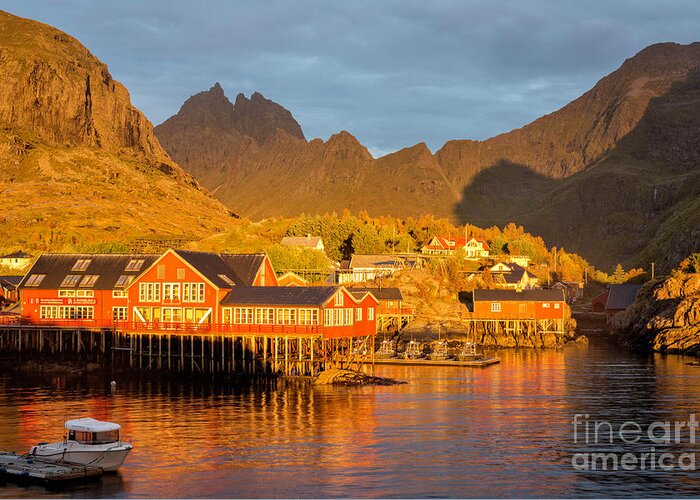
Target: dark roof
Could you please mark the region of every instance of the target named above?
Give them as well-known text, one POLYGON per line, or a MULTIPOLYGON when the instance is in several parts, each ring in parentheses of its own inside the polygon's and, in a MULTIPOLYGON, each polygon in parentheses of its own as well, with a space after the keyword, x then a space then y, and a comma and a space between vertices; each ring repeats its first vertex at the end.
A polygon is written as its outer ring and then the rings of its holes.
POLYGON ((522 279, 526 271, 523 267, 517 264, 513 263, 508 263, 509 267, 513 270, 510 272, 501 273, 506 283, 513 284, 519 283, 522 279))
MULTIPOLYGON (((46 275, 39 285, 27 288, 40 289, 58 289, 67 275, 100 275, 93 286, 85 289, 107 290, 113 289, 120 276, 125 275, 138 276, 150 266, 160 256, 156 255, 132 254, 42 254, 35 262, 22 280, 19 287, 23 288, 27 279, 34 274, 42 274, 46 275), (73 267, 79 259, 87 259, 91 261, 84 271, 72 271, 73 267), (130 260, 145 260, 139 270, 131 271, 126 271, 126 267, 130 260)), ((70 288, 81 289, 82 287, 76 286, 70 288)))
POLYGON ((233 271, 237 278, 235 283, 246 286, 252 286, 259 270, 263 264, 265 259, 265 254, 222 254, 221 256, 229 268, 233 271))
POLYGON ((609 310, 620 310, 625 309, 631 305, 635 300, 637 293, 641 287, 640 285, 628 284, 611 284, 609 287, 609 294, 605 308, 609 310))
POLYGON ((233 286, 219 275, 227 276, 235 285, 251 286, 265 258, 265 254, 221 254, 180 250, 173 251, 187 262, 216 286, 227 289, 233 286))
POLYGON ((17 287, 22 280, 24 276, 0 276, 0 286, 3 286, 4 288, 13 289, 17 288, 17 287))
POLYGON ((23 251, 18 251, 13 253, 2 256, 0 259, 16 259, 18 258, 23 259, 32 258, 32 255, 29 254, 23 251))
POLYGON ((367 292, 370 292, 376 298, 381 301, 386 300, 397 300, 401 301, 404 300, 401 290, 395 287, 354 287, 347 290, 358 299, 367 292))
POLYGON ((300 305, 319 306, 323 304, 335 294, 342 287, 336 286, 294 287, 263 287, 241 286, 239 287, 234 287, 231 291, 221 302, 222 305, 253 305, 296 306, 300 305))
POLYGON ((499 301, 506 302, 511 301, 548 302, 565 301, 563 291, 559 289, 538 289, 518 291, 512 290, 484 290, 476 289, 473 293, 474 301, 499 301))

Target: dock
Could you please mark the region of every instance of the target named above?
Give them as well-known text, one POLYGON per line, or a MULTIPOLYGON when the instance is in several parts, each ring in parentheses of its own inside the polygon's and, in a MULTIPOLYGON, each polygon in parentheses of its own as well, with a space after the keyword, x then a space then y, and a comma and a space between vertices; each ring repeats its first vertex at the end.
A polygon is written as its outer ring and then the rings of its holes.
POLYGON ((96 480, 102 476, 103 472, 102 468, 64 462, 55 462, 41 461, 27 455, 21 455, 14 453, 0 452, 0 477, 15 482, 27 482, 38 483, 50 486, 59 486, 70 482, 96 480))
POLYGON ((401 365, 424 366, 446 366, 469 367, 484 367, 500 363, 500 358, 489 358, 478 360, 458 361, 460 360, 441 360, 419 359, 383 358, 385 359, 375 359, 373 364, 382 365, 401 365))

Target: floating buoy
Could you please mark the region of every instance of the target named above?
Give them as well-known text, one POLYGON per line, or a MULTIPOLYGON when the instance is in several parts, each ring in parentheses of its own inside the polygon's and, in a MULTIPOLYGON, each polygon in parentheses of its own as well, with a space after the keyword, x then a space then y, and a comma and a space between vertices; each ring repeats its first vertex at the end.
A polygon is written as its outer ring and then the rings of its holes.
POLYGON ((110 386, 111 391, 112 393, 116 392, 116 385, 117 387, 116 381, 111 381, 110 386))

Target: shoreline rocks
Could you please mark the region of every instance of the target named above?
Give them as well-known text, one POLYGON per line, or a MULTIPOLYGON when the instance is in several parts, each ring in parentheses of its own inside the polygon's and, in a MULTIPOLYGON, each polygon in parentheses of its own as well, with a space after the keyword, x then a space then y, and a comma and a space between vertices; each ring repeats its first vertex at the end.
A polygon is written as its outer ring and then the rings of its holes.
POLYGON ((672 353, 700 354, 700 273, 686 273, 676 269, 670 277, 646 283, 640 290, 634 304, 627 310, 612 318, 612 332, 622 345, 630 348, 672 353))
POLYGON ((362 372, 351 370, 335 368, 331 368, 320 373, 314 381, 314 385, 343 385, 347 386, 370 385, 379 385, 383 386, 407 384, 407 382, 389 378, 371 376, 362 372))

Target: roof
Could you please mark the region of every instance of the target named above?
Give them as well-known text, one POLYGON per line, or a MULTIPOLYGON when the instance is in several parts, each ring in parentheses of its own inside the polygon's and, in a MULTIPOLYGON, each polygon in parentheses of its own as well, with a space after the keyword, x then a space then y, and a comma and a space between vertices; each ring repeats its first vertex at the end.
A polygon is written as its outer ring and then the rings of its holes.
POLYGON ((173 251, 216 286, 220 288, 231 288, 232 284, 221 276, 226 277, 236 285, 251 286, 265 258, 265 254, 221 254, 181 250, 173 251))
POLYGON ((221 300, 221 305, 254 305, 287 306, 320 306, 330 299, 342 287, 336 286, 292 287, 262 287, 243 286, 233 288, 229 294, 221 300))
POLYGON ((396 287, 354 287, 347 290, 358 299, 368 292, 372 294, 376 298, 381 301, 384 300, 396 300, 400 301, 404 300, 401 290, 396 287))
MULTIPOLYGON (((88 289, 101 290, 107 290, 114 289, 117 282, 122 275, 137 276, 157 260, 158 255, 138 254, 42 254, 35 262, 20 283, 18 288, 23 288, 28 278, 37 274, 44 274, 45 278, 36 286, 30 286, 34 289, 59 289, 67 275, 98 275, 97 281, 88 289), (133 260, 144 260, 143 264, 137 269, 127 271, 126 266, 133 260), (82 270, 73 270, 74 265, 80 260, 90 260, 89 264, 82 270)), ((75 286, 77 290, 83 287, 75 286)))
POLYGON ((526 272, 524 268, 515 263, 511 263, 509 267, 511 267, 512 271, 501 273, 506 283, 512 284, 516 284, 520 282, 526 272))
POLYGON ((484 250, 491 250, 485 239, 472 237, 468 239, 463 237, 457 238, 447 238, 440 236, 436 236, 430 240, 423 248, 453 250, 460 248, 464 248, 468 242, 474 240, 481 244, 484 250), (433 239, 437 239, 438 245, 432 245, 431 243, 433 239))
POLYGON ((351 269, 362 268, 389 268, 394 269, 403 266, 404 258, 389 254, 353 254, 347 266, 351 269))
POLYGON ((641 287, 640 285, 628 284, 611 284, 609 287, 609 294, 605 308, 609 310, 625 309, 631 305, 635 300, 637 293, 641 287))
POLYGON ((13 289, 17 287, 24 277, 25 276, 0 276, 0 286, 7 288, 13 289))
POLYGON ((473 294, 474 302, 481 301, 499 301, 503 302, 514 301, 537 302, 550 302, 565 301, 564 292, 558 289, 538 289, 517 291, 515 290, 488 290, 474 289, 473 294))
POLYGON ((65 428, 69 430, 93 432, 104 432, 113 431, 121 429, 121 425, 114 423, 101 421, 91 418, 79 418, 81 419, 70 420, 65 422, 65 428))
POLYGON ((33 257, 27 253, 20 250, 19 252, 9 253, 7 255, 3 255, 0 259, 30 259, 33 257))
POLYGON ((282 245, 291 246, 299 246, 312 248, 316 248, 322 241, 320 237, 313 237, 309 236, 303 237, 290 236, 282 237, 281 243, 282 245))

